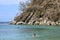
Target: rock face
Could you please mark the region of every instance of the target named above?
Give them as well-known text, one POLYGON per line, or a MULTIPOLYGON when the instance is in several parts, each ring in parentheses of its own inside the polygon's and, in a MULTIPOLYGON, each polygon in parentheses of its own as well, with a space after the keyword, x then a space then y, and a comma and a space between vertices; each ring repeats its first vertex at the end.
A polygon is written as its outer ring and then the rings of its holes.
MULTIPOLYGON (((26 24, 39 25, 60 25, 60 0, 31 0, 31 3, 26 7, 28 8, 24 9, 23 13, 22 13, 14 18, 15 24, 19 24, 18 23, 20 24, 22 21, 22 25, 23 24, 27 23, 26 24)), ((13 24, 14 24, 14 23, 13 22, 13 24)))

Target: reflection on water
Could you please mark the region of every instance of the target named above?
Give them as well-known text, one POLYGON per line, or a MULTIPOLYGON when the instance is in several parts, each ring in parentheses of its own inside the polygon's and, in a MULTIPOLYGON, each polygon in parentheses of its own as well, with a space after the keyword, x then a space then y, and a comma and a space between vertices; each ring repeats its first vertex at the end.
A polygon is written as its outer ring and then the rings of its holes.
POLYGON ((37 28, 38 26, 25 25, 19 25, 21 26, 17 25, 16 26, 14 25, 0 25, 0 40, 60 40, 60 27, 56 27, 52 26, 54 27, 43 26, 39 26, 39 28, 37 28))

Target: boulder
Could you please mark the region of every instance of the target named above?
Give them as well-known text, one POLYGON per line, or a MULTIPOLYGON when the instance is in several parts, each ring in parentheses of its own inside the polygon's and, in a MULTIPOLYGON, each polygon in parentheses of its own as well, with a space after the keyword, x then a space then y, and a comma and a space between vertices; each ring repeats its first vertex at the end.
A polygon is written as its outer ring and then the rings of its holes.
POLYGON ((33 25, 33 23, 32 22, 28 22, 28 24, 33 25))
POLYGON ((51 22, 51 25, 56 25, 56 23, 55 22, 51 22))
POLYGON ((16 24, 18 25, 25 24, 27 23, 21 22, 17 22, 16 24))
POLYGON ((60 21, 56 21, 56 25, 60 25, 60 21))
POLYGON ((35 25, 39 25, 40 22, 37 21, 33 24, 35 25))
POLYGON ((51 25, 51 21, 47 21, 47 25, 51 25))

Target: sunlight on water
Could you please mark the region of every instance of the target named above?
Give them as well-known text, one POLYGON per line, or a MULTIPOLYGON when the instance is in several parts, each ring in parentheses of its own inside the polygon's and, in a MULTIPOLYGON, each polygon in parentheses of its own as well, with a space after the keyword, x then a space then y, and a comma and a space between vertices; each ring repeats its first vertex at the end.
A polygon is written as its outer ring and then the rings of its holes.
POLYGON ((0 40, 60 40, 60 27, 56 26, 40 26, 34 25, 36 26, 30 25, 6 25, 2 24, 1 26, 0 24, 0 40))

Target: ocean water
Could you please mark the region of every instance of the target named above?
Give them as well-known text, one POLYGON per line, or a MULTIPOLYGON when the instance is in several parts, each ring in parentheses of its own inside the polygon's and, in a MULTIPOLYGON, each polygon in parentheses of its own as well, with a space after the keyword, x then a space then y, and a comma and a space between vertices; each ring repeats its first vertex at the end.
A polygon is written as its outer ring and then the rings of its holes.
POLYGON ((32 25, 14 25, 4 24, 0 24, 0 40, 60 40, 60 27, 58 26, 44 26, 32 25))

